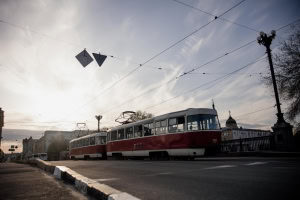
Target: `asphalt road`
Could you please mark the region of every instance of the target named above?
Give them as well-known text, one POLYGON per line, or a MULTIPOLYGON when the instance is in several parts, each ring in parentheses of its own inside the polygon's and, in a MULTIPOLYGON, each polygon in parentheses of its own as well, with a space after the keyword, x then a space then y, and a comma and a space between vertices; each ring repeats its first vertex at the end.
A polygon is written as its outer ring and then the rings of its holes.
POLYGON ((216 199, 220 200, 225 199, 244 199, 242 200, 251 199, 293 199, 300 195, 299 187, 300 185, 300 160, 278 159, 273 158, 269 159, 255 158, 225 158, 220 159, 206 159, 194 161, 133 161, 129 160, 119 161, 53 161, 52 164, 66 166, 87 177, 108 185, 114 188, 128 193, 145 200, 170 199, 174 200, 193 199, 216 199))
POLYGON ((72 186, 64 184, 63 182, 57 180, 52 176, 35 167, 32 167, 28 165, 12 163, 0 163, 0 200, 20 199, 21 200, 43 199, 52 200, 65 200, 76 199, 80 200, 91 199, 81 194, 72 187, 72 186))

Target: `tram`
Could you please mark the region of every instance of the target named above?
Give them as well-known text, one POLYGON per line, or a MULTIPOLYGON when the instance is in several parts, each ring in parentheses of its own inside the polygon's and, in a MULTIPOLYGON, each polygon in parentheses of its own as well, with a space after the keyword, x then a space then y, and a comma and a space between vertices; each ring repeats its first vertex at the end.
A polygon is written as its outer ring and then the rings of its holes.
POLYGON ((71 140, 69 144, 69 149, 70 159, 98 159, 96 158, 106 159, 106 139, 107 133, 105 132, 99 132, 97 133, 96 133, 85 136, 71 140))
POLYGON ((217 146, 221 141, 221 132, 217 112, 215 109, 205 108, 188 108, 190 109, 169 113, 144 120, 115 127, 108 131, 107 136, 106 151, 108 157, 121 158, 138 158, 149 157, 150 159, 163 158, 167 158, 184 157, 192 159, 196 157, 204 156, 206 150, 217 148, 217 146))

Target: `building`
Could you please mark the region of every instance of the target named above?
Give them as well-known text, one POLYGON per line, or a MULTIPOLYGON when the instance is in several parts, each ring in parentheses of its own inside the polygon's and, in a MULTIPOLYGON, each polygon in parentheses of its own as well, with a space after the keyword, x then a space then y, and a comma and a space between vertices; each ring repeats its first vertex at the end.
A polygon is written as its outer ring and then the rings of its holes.
POLYGON ((64 151, 68 151, 69 142, 73 139, 77 138, 79 133, 72 131, 45 131, 43 136, 37 141, 35 147, 36 147, 34 152, 37 153, 47 153, 48 155, 48 159, 51 160, 59 160, 60 154, 60 152, 64 151))
POLYGON ((22 158, 25 159, 26 159, 33 154, 36 150, 35 151, 36 145, 37 140, 32 138, 33 137, 29 137, 27 140, 27 138, 23 139, 22 144, 23 142, 23 147, 22 158))
POLYGON ((233 140, 249 138, 260 137, 265 136, 269 136, 271 135, 271 131, 267 130, 255 129, 245 129, 241 127, 239 128, 237 125, 236 120, 233 119, 230 113, 229 116, 229 117, 226 122, 226 127, 224 128, 222 128, 222 141, 233 140))
POLYGON ((236 120, 234 120, 229 111, 229 117, 226 122, 226 127, 222 129, 222 133, 221 137, 222 141, 222 151, 252 151, 256 150, 269 149, 271 145, 271 139, 272 134, 270 130, 252 129, 246 129, 238 126, 236 122, 236 120))

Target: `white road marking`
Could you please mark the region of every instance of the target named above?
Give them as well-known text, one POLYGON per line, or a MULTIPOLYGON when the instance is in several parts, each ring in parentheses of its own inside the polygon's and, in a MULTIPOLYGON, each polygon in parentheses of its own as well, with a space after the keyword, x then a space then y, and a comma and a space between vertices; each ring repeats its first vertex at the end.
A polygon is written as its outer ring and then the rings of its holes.
POLYGON ((252 162, 254 163, 243 164, 249 166, 255 165, 259 165, 266 164, 269 162, 252 162))
POLYGON ((119 178, 108 178, 104 179, 92 179, 98 182, 102 182, 109 181, 119 180, 119 178))
POLYGON ((163 173, 149 174, 144 176, 153 176, 166 175, 170 175, 175 173, 172 172, 161 172, 163 173))
POLYGON ((207 170, 207 169, 211 170, 209 169, 214 169, 227 168, 236 167, 236 165, 220 165, 222 166, 217 166, 213 167, 203 168, 207 170))

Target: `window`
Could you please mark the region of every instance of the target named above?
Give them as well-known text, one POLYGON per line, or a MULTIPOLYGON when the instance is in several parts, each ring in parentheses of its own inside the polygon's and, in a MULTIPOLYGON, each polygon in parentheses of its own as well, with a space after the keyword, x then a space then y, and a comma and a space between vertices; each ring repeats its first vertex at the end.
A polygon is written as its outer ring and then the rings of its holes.
POLYGON ((106 136, 100 136, 101 142, 101 144, 106 144, 106 136))
POLYGON ((133 138, 133 127, 128 127, 130 128, 126 128, 126 138, 128 139, 133 138))
POLYGON ((182 117, 172 118, 169 119, 169 126, 168 128, 170 133, 183 132, 185 129, 185 118, 183 115, 182 117))
POLYGON ((156 134, 163 134, 167 133, 167 121, 165 120, 161 120, 163 121, 157 121, 155 124, 156 134))
POLYGON ((90 140, 90 145, 95 145, 95 137, 91 137, 90 140))
POLYGON ((124 129, 119 129, 118 132, 118 138, 116 139, 120 140, 124 139, 124 129))
POLYGON ((80 139, 79 142, 79 147, 82 147, 83 145, 83 139, 80 139))
POLYGON ((89 145, 90 139, 91 138, 85 138, 85 146, 89 146, 90 144, 89 145))
POLYGON ((142 125, 138 125, 140 126, 135 126, 134 129, 134 137, 142 137, 142 125))
POLYGON ((144 124, 144 136, 147 136, 154 135, 154 130, 153 123, 149 123, 151 124, 144 124))
POLYGON ((217 116, 213 115, 208 115, 200 114, 198 115, 192 115, 187 117, 188 130, 220 130, 217 116))
POLYGON ((111 133, 111 141, 117 140, 117 130, 113 131, 111 133))
POLYGON ((108 132, 107 135, 107 141, 110 141, 110 132, 108 132))
POLYGON ((97 136, 96 139, 96 143, 97 145, 101 145, 106 144, 106 136, 97 136))

